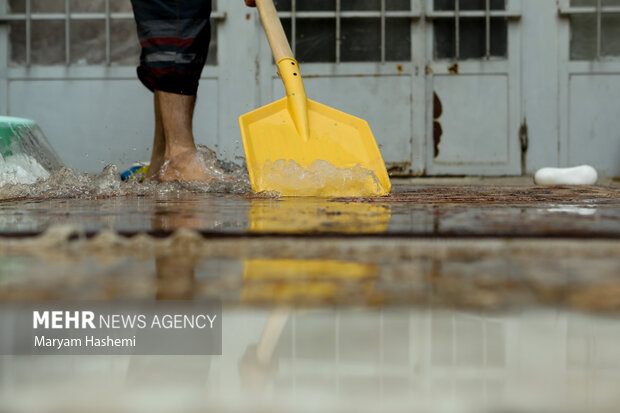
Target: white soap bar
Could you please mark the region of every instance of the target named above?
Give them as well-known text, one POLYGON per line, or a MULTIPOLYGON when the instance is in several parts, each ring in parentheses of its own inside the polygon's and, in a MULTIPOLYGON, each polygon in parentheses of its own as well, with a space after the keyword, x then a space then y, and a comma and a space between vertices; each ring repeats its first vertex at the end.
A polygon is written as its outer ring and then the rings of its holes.
POLYGON ((591 185, 595 184, 598 178, 597 171, 591 166, 585 165, 569 168, 550 168, 552 167, 543 168, 537 171, 534 178, 536 184, 541 185, 591 185))

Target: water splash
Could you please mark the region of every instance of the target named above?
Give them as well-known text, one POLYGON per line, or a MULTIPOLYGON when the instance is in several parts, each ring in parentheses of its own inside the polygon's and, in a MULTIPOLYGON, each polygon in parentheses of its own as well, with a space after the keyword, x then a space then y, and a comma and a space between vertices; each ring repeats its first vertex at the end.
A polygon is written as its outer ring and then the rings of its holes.
POLYGON ((27 119, 6 117, 0 117, 0 156, 4 161, 8 162, 10 158, 17 157, 16 162, 20 162, 19 155, 34 159, 44 170, 51 171, 62 167, 62 162, 56 153, 45 135, 37 124, 33 121, 27 119))
POLYGON ((382 193, 387 193, 386 189, 382 186, 373 172, 358 165, 352 168, 341 169, 328 162, 321 160, 315 161, 307 167, 303 167, 294 161, 278 160, 274 162, 267 161, 258 175, 258 186, 262 188, 273 188, 273 192, 283 196, 349 197, 372 197, 382 193))
POLYGON ((245 168, 218 159, 210 152, 201 151, 200 155, 205 167, 214 178, 213 182, 208 183, 188 182, 164 182, 131 180, 122 182, 116 165, 111 164, 105 167, 100 174, 77 173, 70 169, 62 167, 48 174, 34 177, 32 182, 18 182, 2 179, 0 174, 0 200, 15 199, 44 199, 63 198, 92 199, 110 197, 133 196, 159 196, 182 192, 246 194, 251 191, 245 168))
POLYGON ((9 184, 33 184, 38 180, 48 178, 51 171, 56 170, 62 166, 62 162, 51 146, 46 136, 35 122, 27 119, 7 117, 0 116, 0 187, 9 184))
POLYGON ((0 186, 4 184, 33 184, 38 180, 48 178, 50 174, 36 159, 31 156, 23 154, 18 154, 7 157, 0 156, 0 186))
MULTIPOLYGON (((251 190, 245 167, 217 159, 213 151, 202 149, 199 154, 202 165, 212 179, 209 183, 189 182, 160 182, 149 180, 141 182, 137 180, 122 181, 116 165, 112 164, 105 167, 100 174, 81 174, 64 167, 49 172, 33 158, 12 156, 14 168, 10 168, 0 162, 0 200, 15 199, 93 199, 111 197, 136 196, 151 196, 155 197, 184 192, 203 193, 249 194, 251 190)), ((358 166, 348 169, 340 169, 325 161, 317 160, 308 167, 303 167, 293 161, 280 160, 267 163, 260 172, 261 187, 274 188, 269 192, 263 192, 258 195, 264 197, 293 196, 343 197, 372 197, 384 190, 373 172, 358 166)))

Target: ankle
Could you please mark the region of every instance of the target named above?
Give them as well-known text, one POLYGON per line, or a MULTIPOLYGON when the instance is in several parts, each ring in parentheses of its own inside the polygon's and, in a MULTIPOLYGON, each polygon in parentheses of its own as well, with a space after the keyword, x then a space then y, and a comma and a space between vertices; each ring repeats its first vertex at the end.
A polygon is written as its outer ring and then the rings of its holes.
POLYGON ((175 145, 175 146, 171 148, 167 148, 165 152, 165 158, 167 159, 171 159, 183 154, 193 152, 197 152, 197 149, 195 145, 175 145))

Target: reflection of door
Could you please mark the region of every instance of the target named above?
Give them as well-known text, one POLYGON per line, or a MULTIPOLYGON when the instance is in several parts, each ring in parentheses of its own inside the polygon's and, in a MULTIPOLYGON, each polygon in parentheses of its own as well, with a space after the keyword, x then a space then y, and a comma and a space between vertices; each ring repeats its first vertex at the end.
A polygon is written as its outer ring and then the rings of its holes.
POLYGON ((429 63, 427 67, 427 136, 426 140, 427 170, 429 174, 477 174, 488 175, 521 174, 519 137, 520 117, 520 48, 518 20, 520 16, 520 0, 427 0, 427 19, 433 23, 427 27, 427 51, 429 63))
POLYGON ((559 14, 564 17, 560 30, 561 47, 560 52, 560 164, 566 166, 586 163, 596 166, 600 174, 610 176, 620 176, 620 4, 620 0, 560 0, 559 5, 559 14))

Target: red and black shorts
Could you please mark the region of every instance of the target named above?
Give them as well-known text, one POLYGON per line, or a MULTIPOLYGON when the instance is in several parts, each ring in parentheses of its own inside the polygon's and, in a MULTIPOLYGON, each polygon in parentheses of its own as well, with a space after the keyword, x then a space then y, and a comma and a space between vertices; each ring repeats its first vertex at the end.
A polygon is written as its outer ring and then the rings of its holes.
POLYGON ((196 95, 200 76, 206 62, 210 39, 210 24, 211 0, 131 0, 137 25, 139 41, 142 47, 138 77, 146 87, 152 91, 156 90, 185 95, 196 95))

